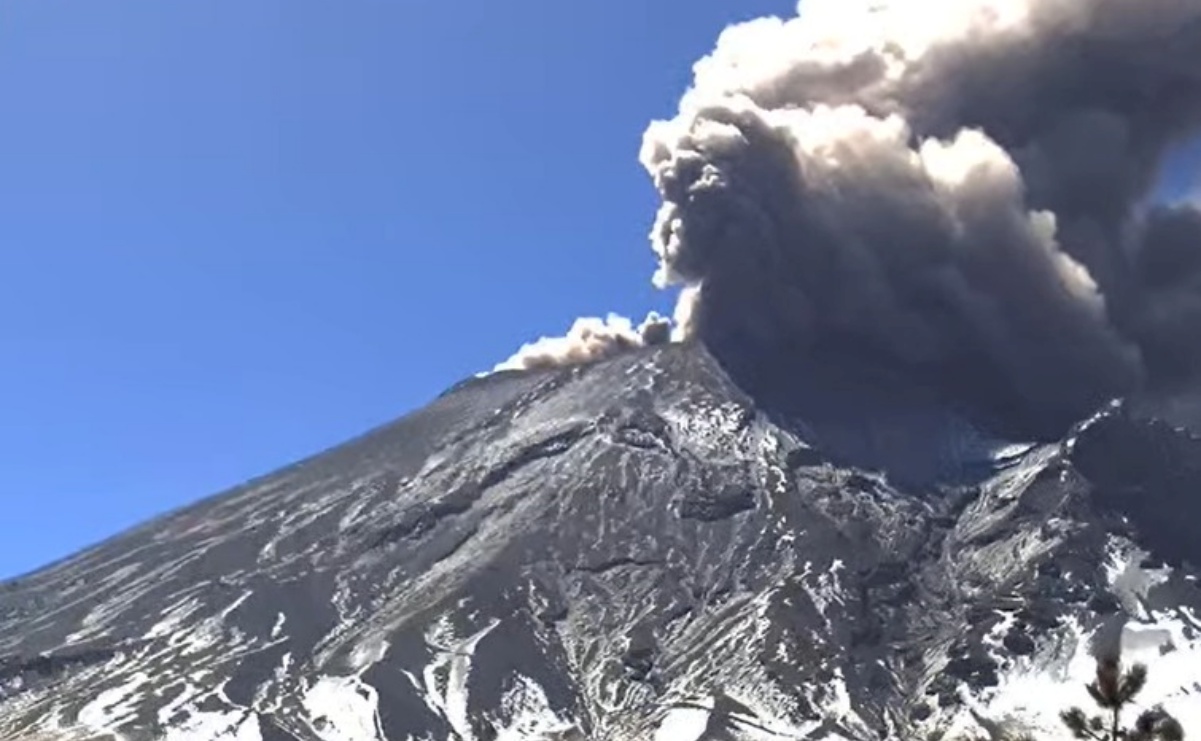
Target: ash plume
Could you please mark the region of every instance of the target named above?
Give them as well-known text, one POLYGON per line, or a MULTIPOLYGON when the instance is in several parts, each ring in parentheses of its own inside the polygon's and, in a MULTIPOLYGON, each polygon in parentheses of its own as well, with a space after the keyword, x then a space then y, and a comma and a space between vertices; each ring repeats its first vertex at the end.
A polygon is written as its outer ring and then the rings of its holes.
POLYGON ((600 360, 630 348, 665 343, 670 339, 671 326, 669 321, 652 313, 636 328, 628 318, 611 313, 605 318, 584 317, 576 320, 566 335, 559 337, 545 337, 525 345, 509 359, 496 366, 495 370, 530 369, 544 368, 578 364, 600 360))
MULTIPOLYGON (((836 347, 896 368, 965 401, 1003 412, 1016 426, 1039 431, 1060 429, 1115 395, 1196 376, 1201 367, 1201 221, 1196 205, 1155 206, 1148 201, 1166 155, 1201 128, 1201 0, 804 0, 793 18, 763 18, 726 29, 713 52, 695 65, 695 78, 673 119, 651 123, 639 157, 663 200, 650 237, 659 262, 656 285, 683 287, 673 337, 701 339, 717 350, 733 344, 765 366, 781 355, 816 354, 836 347)), ((544 340, 553 351, 529 353, 540 364, 595 358, 597 352, 544 340)), ((610 348, 640 344, 632 332, 613 332, 609 343, 577 330, 576 342, 610 348)))

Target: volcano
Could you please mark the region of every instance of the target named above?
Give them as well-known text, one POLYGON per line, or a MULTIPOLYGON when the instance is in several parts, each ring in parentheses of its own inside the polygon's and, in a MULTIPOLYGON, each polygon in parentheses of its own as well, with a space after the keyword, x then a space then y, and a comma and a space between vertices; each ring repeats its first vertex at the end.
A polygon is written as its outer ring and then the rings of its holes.
POLYGON ((418 411, 349 443, 139 527, 37 572, 0 585, 0 738, 13 741, 494 741, 700 741, 956 737, 1014 727, 1059 737, 1058 711, 1082 702, 1098 649, 1119 645, 1125 658, 1150 664, 1146 703, 1161 703, 1189 729, 1201 729, 1201 539, 1201 436, 1146 404, 1112 402, 1056 440, 1001 439, 937 399, 888 391, 879 379, 829 368, 789 375, 792 397, 754 392, 702 343, 686 342, 637 349, 580 366, 497 373, 463 382, 418 411))

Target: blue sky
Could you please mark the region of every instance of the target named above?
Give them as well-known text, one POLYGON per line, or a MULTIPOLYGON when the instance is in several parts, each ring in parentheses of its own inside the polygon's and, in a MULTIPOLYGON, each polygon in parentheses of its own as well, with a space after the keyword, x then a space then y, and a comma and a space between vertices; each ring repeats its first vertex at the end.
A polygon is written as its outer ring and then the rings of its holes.
POLYGON ((0 7, 0 561, 0 577, 36 567, 147 518, 324 448, 413 408, 464 376, 490 367, 528 340, 565 329, 576 314, 635 313, 669 305, 648 283, 655 264, 646 237, 657 201, 635 157, 645 123, 672 113, 692 67, 728 21, 791 10, 788 0, 659 0, 655 2, 428 0, 213 0, 204 2, 15 0, 0 7))
MULTIPOLYGON (((727 22, 793 9, 791 0, 657 0, 653 2, 428 0, 212 0, 208 2, 15 0, 0 7, 0 548, 0 577, 25 571, 145 519, 331 445, 413 408, 450 384, 505 358, 524 341, 564 330, 576 315, 667 309, 671 300, 650 287, 653 258, 645 238, 657 203, 635 154, 647 121, 671 114, 692 67, 727 22)), ((1172 170, 1172 189, 1184 189, 1190 167, 1172 170)))

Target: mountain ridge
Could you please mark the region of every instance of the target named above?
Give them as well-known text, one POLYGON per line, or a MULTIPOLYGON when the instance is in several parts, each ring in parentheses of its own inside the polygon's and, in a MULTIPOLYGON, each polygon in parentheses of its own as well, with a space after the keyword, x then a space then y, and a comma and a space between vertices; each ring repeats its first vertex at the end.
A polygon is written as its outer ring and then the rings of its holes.
POLYGON ((554 739, 689 741, 900 737, 979 731, 984 723, 1018 719, 1049 735, 1091 671, 1090 646, 1117 640, 1131 656, 1155 655, 1148 699, 1165 702, 1189 728, 1201 679, 1188 664, 1201 656, 1201 597, 1183 518, 1158 518, 1156 508, 1127 515, 1131 479, 1173 501, 1185 496, 1201 451, 1191 436, 1112 404, 1056 442, 1003 441, 976 431, 949 411, 875 408, 879 427, 914 450, 953 451, 970 471, 952 472, 922 463, 894 478, 862 418, 838 418, 839 399, 820 399, 833 413, 810 425, 799 407, 782 414, 742 390, 703 344, 689 343, 634 350, 594 364, 468 380, 395 423, 140 527, 0 588, 0 738, 284 741, 554 739))

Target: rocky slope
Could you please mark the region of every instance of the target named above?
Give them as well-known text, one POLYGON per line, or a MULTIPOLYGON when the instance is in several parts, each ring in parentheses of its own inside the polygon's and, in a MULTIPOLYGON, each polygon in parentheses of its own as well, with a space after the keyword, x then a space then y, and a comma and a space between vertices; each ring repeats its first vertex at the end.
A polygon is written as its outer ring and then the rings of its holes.
POLYGON ((1091 674, 1090 646, 1120 641, 1128 657, 1152 664, 1147 702, 1161 702, 1190 728, 1201 729, 1201 628, 1200 541, 1201 440, 1185 429, 1112 406, 1053 444, 992 440, 944 409, 801 378, 810 400, 787 409, 744 394, 703 347, 689 344, 646 349, 579 368, 503 374, 463 383, 420 411, 344 446, 168 516, 0 588, 0 738, 7 740, 468 741, 510 740, 675 741, 908 738, 985 731, 1016 717, 1055 738, 1060 708, 1087 700, 1080 684, 1091 674))

